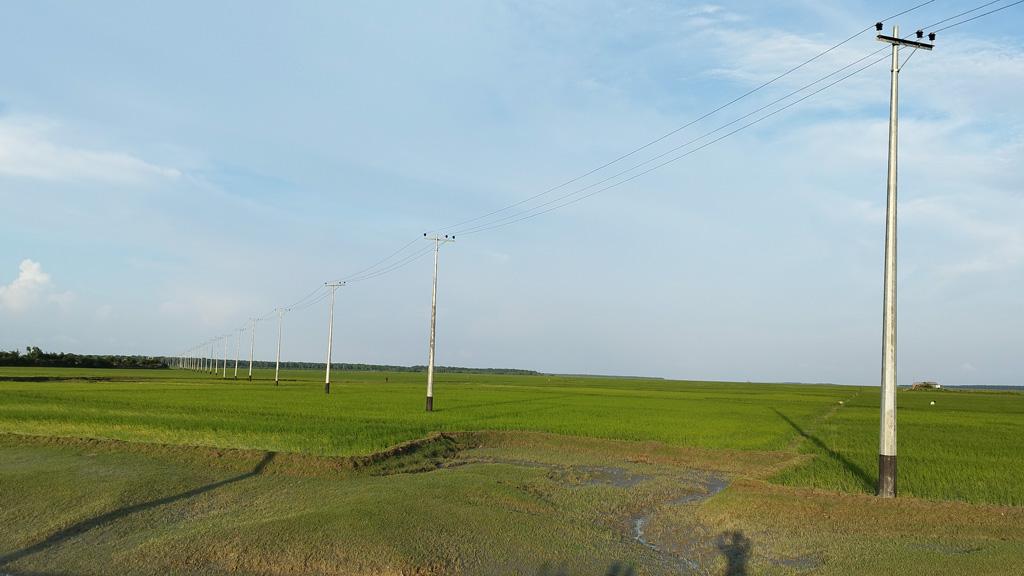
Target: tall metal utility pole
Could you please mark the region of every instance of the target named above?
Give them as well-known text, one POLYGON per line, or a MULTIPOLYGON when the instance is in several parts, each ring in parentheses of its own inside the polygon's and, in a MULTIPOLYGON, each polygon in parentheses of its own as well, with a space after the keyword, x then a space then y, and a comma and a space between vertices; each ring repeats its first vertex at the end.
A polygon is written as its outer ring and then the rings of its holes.
MULTIPOLYGON (((899 38, 899 26, 893 26, 892 36, 878 35, 877 39, 892 46, 887 191, 886 226, 884 263, 882 358, 879 461, 877 495, 888 498, 895 497, 897 472, 896 459, 896 322, 897 224, 897 182, 898 114, 899 46, 905 46, 917 49, 931 50, 934 45, 899 38)), ((924 34, 919 31, 918 39, 924 34)), ((875 27, 881 31, 881 24, 875 27)))
POLYGON ((254 347, 255 338, 256 322, 257 322, 256 318, 251 318, 251 333, 250 352, 248 374, 248 380, 252 381, 253 371, 254 347))
POLYGON ((239 363, 240 349, 240 343, 241 335, 245 329, 242 328, 237 329, 236 352, 236 356, 234 366, 234 371, 233 378, 237 379, 239 363))
POLYGON ((279 331, 277 343, 276 361, 275 368, 275 386, 279 385, 279 375, 281 351, 281 347, 283 331, 283 316, 287 309, 281 308, 277 309, 279 321, 279 331))
POLYGON ((333 342, 333 325, 335 298, 335 293, 337 288, 345 285, 345 282, 337 282, 333 283, 329 282, 324 285, 331 289, 331 299, 329 317, 328 347, 327 352, 325 384, 325 394, 330 394, 330 382, 333 342))
POLYGON ((431 308, 431 314, 429 344, 427 384, 426 403, 426 411, 433 411, 433 389, 435 356, 436 301, 439 247, 441 243, 454 242, 456 237, 445 235, 441 237, 437 235, 428 238, 425 232, 424 237, 435 242, 431 308))

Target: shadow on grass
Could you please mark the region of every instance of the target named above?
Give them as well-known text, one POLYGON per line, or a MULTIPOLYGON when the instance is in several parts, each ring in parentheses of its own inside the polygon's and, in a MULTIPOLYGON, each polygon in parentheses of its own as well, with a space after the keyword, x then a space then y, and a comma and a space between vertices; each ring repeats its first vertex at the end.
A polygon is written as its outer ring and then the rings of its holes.
POLYGON ((268 452, 252 471, 202 486, 177 494, 124 507, 81 521, 54 533, 40 542, 4 556, 0 557, 0 568, 7 564, 57 545, 71 538, 98 527, 115 522, 133 514, 194 497, 221 487, 247 479, 260 474, 276 455, 272 452, 268 452))
POLYGON ((715 540, 715 545, 721 553, 725 556, 727 564, 724 572, 725 576, 747 576, 748 573, 747 566, 752 545, 752 541, 743 534, 741 530, 721 533, 715 540))
POLYGON ((819 438, 807 432, 803 429, 791 419, 774 408, 775 413, 794 429, 800 436, 810 441, 817 447, 826 453, 829 457, 842 466, 859 480, 863 488, 867 491, 873 490, 876 481, 861 467, 842 454, 831 448, 819 438))

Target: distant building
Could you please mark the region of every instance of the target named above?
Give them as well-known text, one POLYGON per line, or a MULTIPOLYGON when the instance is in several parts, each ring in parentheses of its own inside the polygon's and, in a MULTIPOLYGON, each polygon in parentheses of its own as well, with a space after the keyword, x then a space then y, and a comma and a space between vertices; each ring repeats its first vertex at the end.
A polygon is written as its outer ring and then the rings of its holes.
POLYGON ((931 381, 921 381, 913 383, 911 390, 914 390, 941 389, 942 387, 939 383, 931 381))

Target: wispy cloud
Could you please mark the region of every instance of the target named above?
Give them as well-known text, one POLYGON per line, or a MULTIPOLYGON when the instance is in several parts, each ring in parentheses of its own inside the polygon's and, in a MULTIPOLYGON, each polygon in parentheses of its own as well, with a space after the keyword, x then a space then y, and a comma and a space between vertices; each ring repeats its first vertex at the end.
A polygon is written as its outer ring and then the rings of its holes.
POLYGON ((32 118, 0 117, 0 176, 8 176, 56 181, 94 181, 123 184, 136 184, 155 179, 178 179, 182 173, 178 170, 151 163, 124 152, 86 148, 60 142, 57 125, 49 121, 32 118))

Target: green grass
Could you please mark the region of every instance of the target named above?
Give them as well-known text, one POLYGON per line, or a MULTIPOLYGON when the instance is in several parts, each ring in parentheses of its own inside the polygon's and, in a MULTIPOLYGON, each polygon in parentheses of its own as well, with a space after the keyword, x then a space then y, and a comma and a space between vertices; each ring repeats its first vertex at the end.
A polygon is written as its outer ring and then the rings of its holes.
MULTIPOLYGON (((424 412, 425 378, 421 373, 334 373, 331 395, 323 394, 322 373, 307 371, 286 372, 279 388, 267 381, 271 372, 257 373, 258 382, 234 381, 179 371, 75 371, 48 370, 35 375, 113 377, 118 381, 0 382, 0 431, 50 435, 99 437, 165 443, 254 448, 326 455, 366 454, 435 431, 490 430, 529 430, 628 440, 656 440, 676 445, 757 450, 783 449, 794 432, 771 408, 784 405, 795 418, 806 422, 849 392, 839 387, 770 386, 626 379, 441 374, 435 386, 435 413, 424 412)), ((12 376, 21 370, 0 369, 0 379, 12 376)))
MULTIPOLYGON (((0 368, 0 432, 55 436, 92 437, 145 442, 258 449, 326 455, 367 454, 435 431, 522 430, 611 439, 647 441, 706 449, 801 452, 814 456, 806 464, 781 472, 774 480, 785 484, 855 492, 871 492, 877 464, 878 389, 829 386, 747 384, 603 378, 440 374, 436 386, 435 413, 424 412, 424 375, 412 373, 335 372, 331 395, 323 395, 320 371, 285 371, 281 387, 272 386, 270 371, 258 371, 252 383, 181 371, 85 370, 0 368), (72 378, 52 381, 9 381, 28 377, 72 378)), ((1024 504, 1024 484, 1018 481, 1024 465, 1024 394, 951 392, 901 392, 899 396, 899 488, 902 494, 929 498, 1018 505, 1024 504)))
POLYGON ((1024 561, 1024 485, 1024 396, 1015 392, 899 392, 899 489, 904 498, 886 501, 868 496, 877 469, 878 389, 870 388, 567 377, 439 374, 434 413, 425 413, 423 374, 336 372, 330 396, 324 395, 319 371, 289 371, 277 388, 262 371, 252 383, 180 371, 0 369, 0 574, 419 574, 735 574, 1005 574, 1024 561), (707 471, 733 480, 730 488, 703 503, 681 503, 680 497, 699 493, 707 471), (435 437, 416 450, 352 460, 437 431, 493 431, 435 437), (744 544, 743 566, 721 546, 737 533, 744 544), (643 516, 651 549, 633 540, 636 519, 643 516), (629 486, 614 484, 615 473, 643 479, 629 486))
MULTIPOLYGON (((898 488, 900 493, 930 499, 1018 505, 1024 505, 1024 483, 1020 482, 1024 469, 1024 395, 1014 392, 902 391, 898 392, 898 488)), ((855 492, 871 492, 877 472, 879 401, 877 390, 867 389, 840 407, 829 417, 805 431, 807 437, 800 449, 817 456, 809 464, 785 471, 775 478, 781 483, 855 492)))
POLYGON ((281 469, 263 453, 93 442, 40 440, 7 435, 0 442, 0 572, 13 575, 46 574, 218 575, 297 574, 537 575, 804 574, 838 575, 853 574, 1007 574, 1024 559, 1024 508, 996 508, 912 500, 880 501, 871 497, 841 496, 741 480, 718 496, 700 503, 680 503, 679 496, 700 494, 703 476, 679 462, 704 465, 685 449, 592 439, 573 442, 564 437, 523 433, 482 434, 483 445, 447 459, 448 465, 428 472, 378 475, 372 470, 330 470, 312 463, 305 472, 293 462, 281 469), (741 573, 718 546, 721 537, 738 533, 749 544, 741 573), (609 482, 605 471, 614 469, 643 478, 640 483, 626 487, 609 482), (647 518, 646 535, 657 551, 633 541, 634 520, 647 518))

